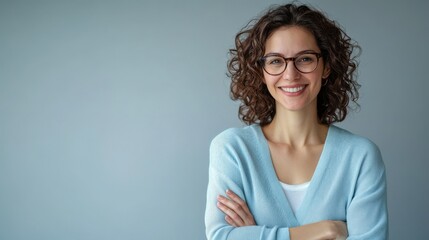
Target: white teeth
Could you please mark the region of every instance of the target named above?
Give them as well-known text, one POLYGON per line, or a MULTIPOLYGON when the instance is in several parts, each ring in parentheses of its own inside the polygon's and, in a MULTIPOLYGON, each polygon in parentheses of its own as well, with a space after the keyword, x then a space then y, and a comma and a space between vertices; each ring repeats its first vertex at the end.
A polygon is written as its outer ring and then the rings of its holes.
POLYGON ((303 86, 299 87, 291 88, 282 87, 281 89, 286 92, 293 93, 299 92, 300 91, 305 87, 303 86))

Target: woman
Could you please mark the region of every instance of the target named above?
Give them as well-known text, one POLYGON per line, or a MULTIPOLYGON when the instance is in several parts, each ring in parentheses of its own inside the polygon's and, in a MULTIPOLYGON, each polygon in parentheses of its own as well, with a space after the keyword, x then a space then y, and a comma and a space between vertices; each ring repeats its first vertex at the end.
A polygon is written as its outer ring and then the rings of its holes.
POLYGON ((239 111, 242 120, 250 126, 225 130, 213 139, 210 149, 209 179, 205 219, 207 239, 261 240, 334 239, 387 239, 388 233, 385 174, 385 170, 378 147, 369 140, 332 125, 345 119, 349 102, 358 100, 358 85, 355 79, 356 61, 353 56, 353 50, 357 47, 335 22, 328 19, 320 12, 304 5, 287 4, 270 10, 253 25, 249 25, 236 36, 236 49, 231 50, 231 58, 228 65, 231 78, 231 97, 242 102, 239 111))

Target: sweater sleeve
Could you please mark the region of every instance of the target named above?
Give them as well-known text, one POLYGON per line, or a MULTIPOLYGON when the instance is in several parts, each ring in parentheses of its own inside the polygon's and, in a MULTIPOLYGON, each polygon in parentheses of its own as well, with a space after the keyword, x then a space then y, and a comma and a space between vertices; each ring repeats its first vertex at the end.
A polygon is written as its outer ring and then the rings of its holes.
POLYGON ((370 142, 363 156, 363 160, 358 167, 359 171, 357 177, 354 195, 348 206, 347 215, 347 225, 349 233, 349 240, 365 239, 378 240, 384 240, 388 239, 388 224, 387 205, 385 169, 380 152, 376 145, 370 142))
POLYGON ((289 229, 277 226, 259 226, 233 227, 225 221, 225 214, 217 208, 217 195, 225 195, 225 191, 229 189, 233 191, 243 199, 246 200, 243 182, 243 174, 246 174, 242 168, 240 162, 240 152, 236 149, 243 146, 230 142, 235 140, 230 137, 218 137, 211 142, 210 151, 209 181, 208 183, 206 208, 205 215, 206 235, 208 240, 289 240, 289 229))

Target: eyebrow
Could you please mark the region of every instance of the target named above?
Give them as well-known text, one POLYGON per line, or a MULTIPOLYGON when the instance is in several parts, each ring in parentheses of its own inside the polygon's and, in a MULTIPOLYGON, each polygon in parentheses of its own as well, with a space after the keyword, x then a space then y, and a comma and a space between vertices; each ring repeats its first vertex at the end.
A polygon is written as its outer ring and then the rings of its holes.
MULTIPOLYGON (((270 52, 266 54, 265 53, 264 57, 271 56, 279 56, 286 57, 283 54, 275 52, 270 52)), ((294 55, 295 56, 306 53, 318 53, 317 51, 308 49, 309 50, 303 50, 299 52, 294 55)))

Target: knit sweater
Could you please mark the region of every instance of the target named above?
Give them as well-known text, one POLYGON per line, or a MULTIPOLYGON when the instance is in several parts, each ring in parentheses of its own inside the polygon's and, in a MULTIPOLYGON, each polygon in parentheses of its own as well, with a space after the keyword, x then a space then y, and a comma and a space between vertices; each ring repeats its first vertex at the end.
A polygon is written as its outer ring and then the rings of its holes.
POLYGON ((212 140, 210 147, 209 181, 208 185, 205 217, 206 235, 209 240, 290 240, 289 228, 325 220, 338 220, 346 222, 349 235, 347 239, 351 240, 360 239, 383 240, 388 238, 388 222, 386 196, 386 185, 385 168, 378 147, 368 139, 358 136, 338 127, 331 125, 318 163, 301 206, 294 213, 283 191, 274 169, 270 155, 269 146, 260 126, 256 124, 242 128, 231 128, 221 133, 212 140), (216 205, 218 195, 224 195, 228 188, 245 200, 256 222, 257 226, 232 227, 225 220, 225 214, 218 209, 216 205))

